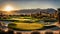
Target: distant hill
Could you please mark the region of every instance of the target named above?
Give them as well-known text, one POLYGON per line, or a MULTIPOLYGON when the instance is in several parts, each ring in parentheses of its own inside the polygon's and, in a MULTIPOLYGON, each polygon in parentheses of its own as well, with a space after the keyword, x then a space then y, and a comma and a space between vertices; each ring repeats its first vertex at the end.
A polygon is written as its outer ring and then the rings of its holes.
MULTIPOLYGON (((58 10, 52 9, 54 8, 45 9, 41 9, 37 8, 39 9, 29 9, 17 10, 14 11, 10 14, 17 14, 15 15, 20 14, 30 14, 30 13, 34 14, 42 12, 43 13, 47 13, 52 14, 58 10), (15 13, 13 13, 13 12, 14 12, 15 13)), ((1 10, 0 13, 2 12, 1 10)), ((5 13, 5 12, 4 11, 4 13, 5 13)))
POLYGON ((41 12, 43 13, 47 13, 47 12, 51 14, 53 14, 56 10, 57 12, 57 10, 50 8, 48 9, 27 9, 15 11, 16 13, 23 14, 28 14, 32 13, 33 14, 41 12))

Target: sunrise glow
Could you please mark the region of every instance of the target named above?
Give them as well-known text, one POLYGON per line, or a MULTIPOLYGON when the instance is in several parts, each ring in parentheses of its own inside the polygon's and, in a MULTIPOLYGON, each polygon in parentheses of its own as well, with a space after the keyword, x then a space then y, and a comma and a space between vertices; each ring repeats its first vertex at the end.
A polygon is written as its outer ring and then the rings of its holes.
POLYGON ((9 11, 7 12, 14 10, 14 8, 13 7, 8 5, 9 6, 4 7, 3 11, 4 10, 5 11, 9 11))

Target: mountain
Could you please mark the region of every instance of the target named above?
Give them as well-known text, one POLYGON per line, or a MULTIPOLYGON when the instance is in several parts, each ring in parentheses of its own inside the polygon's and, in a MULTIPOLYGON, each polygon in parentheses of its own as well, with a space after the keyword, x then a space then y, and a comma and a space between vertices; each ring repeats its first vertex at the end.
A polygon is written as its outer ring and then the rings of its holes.
MULTIPOLYGON (((50 8, 46 9, 42 9, 39 8, 35 9, 25 9, 12 11, 11 12, 10 14, 13 15, 25 14, 30 14, 33 13, 31 14, 41 13, 39 12, 43 13, 47 13, 52 14, 57 11, 57 10, 50 8)), ((0 11, 0 13, 6 13, 4 11, 0 11)))
POLYGON ((23 14, 28 14, 32 13, 33 14, 42 12, 43 13, 47 13, 52 14, 57 11, 57 10, 50 8, 48 9, 27 9, 15 11, 16 13, 23 14))
POLYGON ((46 10, 51 14, 53 14, 56 10, 51 8, 46 10))

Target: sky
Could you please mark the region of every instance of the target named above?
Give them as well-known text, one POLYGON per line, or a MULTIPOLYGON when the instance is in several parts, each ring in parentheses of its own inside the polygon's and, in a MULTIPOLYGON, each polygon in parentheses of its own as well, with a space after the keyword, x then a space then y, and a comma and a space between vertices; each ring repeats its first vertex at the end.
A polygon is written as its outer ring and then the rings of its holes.
POLYGON ((31 9, 42 8, 40 9, 52 8, 57 9, 55 8, 60 8, 60 0, 0 0, 0 9, 3 9, 4 7, 5 6, 10 5, 15 8, 18 9, 31 9))

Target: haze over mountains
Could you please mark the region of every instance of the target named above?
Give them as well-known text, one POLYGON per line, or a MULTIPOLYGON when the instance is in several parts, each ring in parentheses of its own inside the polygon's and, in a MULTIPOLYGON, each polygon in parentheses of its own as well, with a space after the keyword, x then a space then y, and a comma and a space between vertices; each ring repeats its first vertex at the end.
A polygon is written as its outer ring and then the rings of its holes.
POLYGON ((42 12, 43 13, 47 13, 47 12, 51 14, 52 14, 56 11, 58 10, 56 10, 51 8, 47 9, 42 9, 36 8, 38 9, 27 9, 15 11, 17 13, 24 14, 28 14, 32 13, 33 14, 42 12))
MULTIPOLYGON (((56 10, 52 8, 45 9, 41 9, 37 8, 38 9, 27 9, 19 10, 11 11, 11 16, 13 14, 17 15, 22 14, 32 14, 41 13, 39 12, 43 13, 47 13, 52 14, 57 11, 58 10, 56 10)), ((1 10, 0 13, 2 12, 1 10)), ((4 11, 3 13, 5 13, 4 11)))

